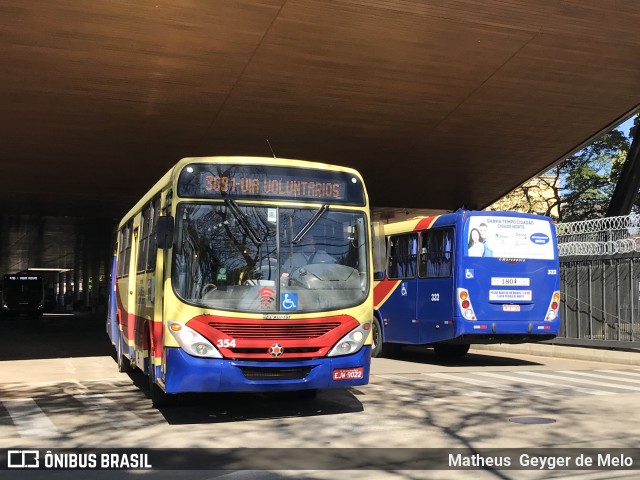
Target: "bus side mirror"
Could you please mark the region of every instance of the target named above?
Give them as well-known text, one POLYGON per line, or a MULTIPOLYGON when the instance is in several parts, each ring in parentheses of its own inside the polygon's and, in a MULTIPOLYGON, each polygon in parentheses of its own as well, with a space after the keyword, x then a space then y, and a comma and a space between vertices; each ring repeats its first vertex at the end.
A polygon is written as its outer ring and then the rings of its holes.
POLYGON ((157 247, 161 249, 166 249, 171 248, 173 244, 174 224, 174 218, 171 216, 159 216, 157 222, 157 232, 156 237, 157 247))

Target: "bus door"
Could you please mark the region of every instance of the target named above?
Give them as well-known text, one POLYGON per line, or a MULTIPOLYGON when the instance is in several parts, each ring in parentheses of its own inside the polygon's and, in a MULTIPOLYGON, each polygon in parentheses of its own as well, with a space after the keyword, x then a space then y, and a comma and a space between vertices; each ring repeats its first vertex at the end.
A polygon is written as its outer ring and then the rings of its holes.
MULTIPOLYGON (((152 320, 150 323, 152 340, 153 344, 149 346, 153 351, 155 356, 162 356, 162 347, 164 343, 163 332, 164 304, 164 289, 165 281, 168 277, 168 265, 170 257, 168 253, 168 247, 163 240, 161 249, 158 246, 158 223, 161 211, 161 198, 157 197, 152 201, 151 226, 151 230, 149 239, 148 254, 149 286, 151 290, 148 295, 150 304, 149 313, 152 320)), ((170 206, 165 205, 165 213, 169 210, 170 206)), ((172 243, 172 237, 173 229, 171 228, 171 241, 172 243)), ((170 194, 166 200, 170 202, 170 194)))
POLYGON ((129 256, 129 270, 127 296, 128 296, 127 327, 127 339, 130 341, 134 339, 136 317, 138 309, 137 273, 137 257, 139 230, 137 226, 132 232, 129 256))
POLYGON ((157 215, 159 204, 159 199, 155 199, 143 208, 141 216, 141 223, 139 229, 135 231, 134 235, 138 234, 138 248, 135 253, 137 257, 136 282, 136 309, 135 342, 140 348, 136 349, 136 364, 141 365, 147 355, 142 355, 149 345, 149 329, 153 324, 147 325, 148 321, 154 319, 155 287, 155 264, 156 260, 155 227, 157 223, 157 215))
POLYGON ((107 331, 110 337, 113 342, 117 341, 118 330, 117 319, 117 296, 116 292, 117 276, 117 267, 116 254, 113 255, 111 273, 108 294, 108 306, 107 327, 107 331))
POLYGON ((421 343, 428 343, 445 340, 453 337, 455 330, 453 322, 454 306, 453 277, 454 231, 452 227, 421 232, 420 238, 419 277, 417 291, 417 318, 421 324, 420 339, 421 343))
POLYGON ((385 341, 397 343, 419 343, 419 326, 416 316, 417 278, 417 259, 418 237, 417 233, 394 235, 389 238, 389 255, 387 273, 388 279, 399 283, 381 310, 385 325, 385 341))

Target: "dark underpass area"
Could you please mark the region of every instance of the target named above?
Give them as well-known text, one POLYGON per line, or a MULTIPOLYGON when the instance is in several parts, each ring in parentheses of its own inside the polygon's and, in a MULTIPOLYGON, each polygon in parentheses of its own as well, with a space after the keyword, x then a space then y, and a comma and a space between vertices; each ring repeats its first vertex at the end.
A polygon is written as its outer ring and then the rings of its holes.
POLYGON ((112 355, 113 349, 105 329, 105 313, 80 312, 78 313, 46 313, 40 318, 31 318, 24 316, 0 317, 0 327, 3 333, 0 337, 0 361, 58 358, 88 357, 112 355))

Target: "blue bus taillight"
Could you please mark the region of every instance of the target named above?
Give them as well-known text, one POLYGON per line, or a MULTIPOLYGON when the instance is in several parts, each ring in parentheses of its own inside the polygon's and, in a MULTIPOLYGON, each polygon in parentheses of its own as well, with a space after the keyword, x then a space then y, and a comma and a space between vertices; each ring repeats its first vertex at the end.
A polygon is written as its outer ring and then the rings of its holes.
POLYGON ((476 320, 475 312, 474 312, 469 295, 468 290, 461 288, 457 288, 457 299, 459 307, 463 317, 468 320, 476 320))
POLYGON ((552 298, 544 321, 551 321, 555 319, 558 315, 558 311, 560 299, 560 291, 555 291, 552 296, 552 298))

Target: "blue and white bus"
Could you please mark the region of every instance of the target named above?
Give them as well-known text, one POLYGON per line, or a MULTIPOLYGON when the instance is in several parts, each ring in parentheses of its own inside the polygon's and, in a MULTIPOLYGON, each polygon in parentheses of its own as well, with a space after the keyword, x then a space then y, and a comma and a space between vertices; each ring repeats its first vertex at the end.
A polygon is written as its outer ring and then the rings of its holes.
POLYGON ((520 213, 459 210, 453 213, 429 217, 420 217, 384 226, 385 243, 386 271, 376 273, 374 292, 373 356, 388 356, 401 345, 419 345, 432 346, 437 354, 444 357, 461 357, 467 353, 471 344, 535 342, 554 338, 559 332, 560 275, 556 235, 554 222, 548 217, 520 213))

